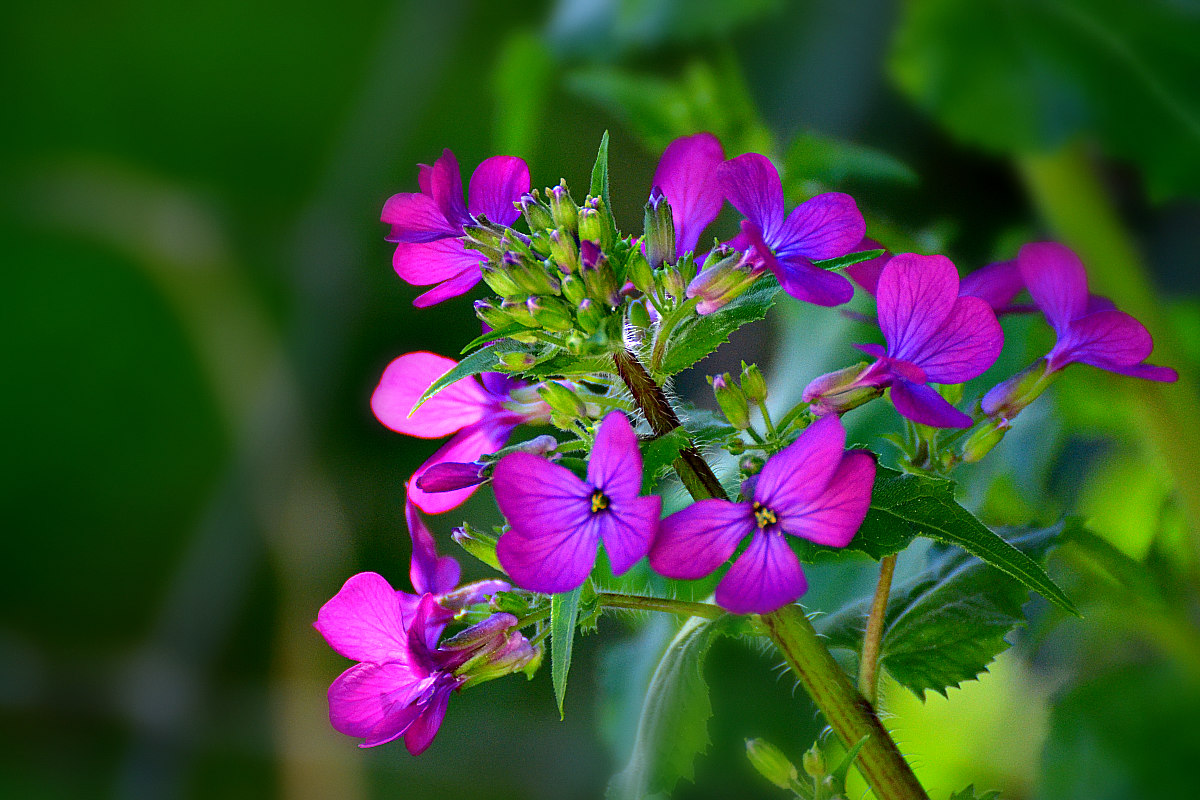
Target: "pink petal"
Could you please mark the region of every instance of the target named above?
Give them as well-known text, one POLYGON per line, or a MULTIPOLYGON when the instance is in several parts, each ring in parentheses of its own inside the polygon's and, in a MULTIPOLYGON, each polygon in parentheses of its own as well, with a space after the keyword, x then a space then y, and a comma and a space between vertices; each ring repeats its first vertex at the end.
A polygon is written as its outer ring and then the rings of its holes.
POLYGON ((1035 302, 1045 315, 1051 326, 1061 333, 1071 322, 1085 313, 1088 301, 1086 272, 1077 255, 1065 246, 1052 242, 1025 244, 1018 253, 1018 265, 1023 280, 1035 302))
POLYGON ((584 584, 594 565, 599 539, 598 527, 592 520, 585 520, 577 527, 540 527, 540 533, 533 535, 523 535, 514 529, 501 536, 497 544, 497 558, 514 585, 523 589, 550 594, 570 591, 584 584))
POLYGON ((878 285, 877 305, 879 324, 888 343, 888 352, 892 357, 913 361, 908 354, 918 349, 934 334, 950 314, 958 298, 959 278, 952 262, 942 255, 927 256, 906 253, 894 256, 881 273, 878 285))
MULTIPOLYGON (((848 266, 845 270, 845 274, 872 296, 876 294, 879 277, 883 269, 893 256, 885 250, 885 252, 876 258, 848 266)), ((883 247, 878 241, 864 237, 857 247, 853 248, 851 252, 859 252, 868 250, 883 249, 883 247)))
POLYGON ((979 297, 958 297, 948 316, 931 336, 923 343, 910 347, 905 358, 923 370, 927 381, 946 384, 962 383, 983 373, 996 361, 1003 346, 1003 332, 991 307, 979 297))
POLYGON ((418 164, 418 184, 421 192, 432 199, 432 172, 433 168, 429 165, 425 164, 418 164))
POLYGON ((784 200, 781 181, 777 170, 767 158, 759 154, 749 153, 724 162, 717 169, 717 177, 726 197, 737 210, 762 231, 763 238, 769 245, 774 244, 784 221, 784 200))
POLYGON ((818 195, 800 204, 787 217, 774 248, 778 256, 784 260, 793 255, 798 255, 813 260, 833 258, 847 254, 862 240, 865 232, 865 222, 853 198, 848 194, 832 192, 818 195))
POLYGON ((987 265, 972 272, 961 280, 959 295, 976 297, 984 300, 997 314, 1008 309, 1014 298, 1026 287, 1016 260, 1011 260, 987 265))
POLYGON ((941 428, 969 428, 973 423, 971 417, 956 409, 931 387, 896 379, 891 386, 891 399, 898 412, 903 416, 915 422, 941 428))
POLYGON ((449 556, 439 557, 433 536, 414 504, 406 498, 405 507, 405 515, 412 543, 412 553, 410 571, 410 578, 415 591, 419 594, 430 593, 439 594, 451 591, 457 586, 460 576, 460 566, 456 560, 449 556))
POLYGON ((506 226, 511 225, 521 215, 515 204, 519 198, 530 191, 531 183, 530 173, 527 163, 519 157, 505 156, 494 156, 483 161, 475 170, 470 180, 468 206, 471 214, 486 217, 489 221, 506 226))
POLYGON ((464 294, 478 284, 482 278, 479 268, 475 266, 444 282, 414 299, 413 303, 414 307, 421 308, 429 307, 451 298, 464 294))
POLYGON ((393 267, 399 277, 411 285, 429 285, 456 278, 464 272, 473 270, 478 273, 482 258, 478 252, 467 250, 459 238, 444 238, 436 241, 412 244, 402 243, 397 246, 393 256, 393 267))
POLYGON ((671 578, 693 580, 709 575, 729 559, 741 541, 755 530, 755 524, 749 503, 738 503, 717 499, 699 500, 662 520, 649 555, 651 567, 661 575, 671 578))
POLYGON ((390 661, 403 662, 411 666, 412 660, 407 643, 407 629, 395 591, 383 576, 368 571, 352 576, 332 599, 326 602, 319 611, 314 627, 321 633, 332 648, 343 656, 359 661, 390 661))
POLYGON ((806 590, 807 584, 798 559, 782 535, 778 532, 760 531, 755 534, 749 545, 718 584, 715 597, 720 606, 735 614, 770 613, 798 599, 806 590))
POLYGON ((450 696, 456 685, 449 683, 439 687, 428 701, 422 705, 420 715, 404 734, 405 746, 411 755, 416 756, 424 752, 433 741, 445 716, 450 696))
POLYGON ((661 190, 671 206, 676 236, 676 252, 680 255, 695 250, 701 233, 718 215, 724 202, 724 192, 716 176, 718 167, 725 160, 721 143, 711 133, 698 133, 691 136, 677 138, 665 149, 654 174, 652 186, 661 190))
POLYGON ((427 242, 460 235, 460 231, 448 223, 436 203, 428 195, 417 193, 398 193, 388 198, 381 213, 381 221, 390 225, 391 229, 386 239, 392 242, 427 242))
POLYGON ((1111 310, 1096 312, 1072 321, 1064 332, 1060 332, 1059 340, 1049 356, 1051 370, 1059 369, 1067 363, 1081 362, 1105 369, 1115 366, 1126 367, 1138 364, 1150 355, 1153 349, 1152 337, 1143 325, 1133 317, 1120 311, 1111 310))
POLYGON ((425 675, 416 674, 405 665, 397 662, 373 663, 364 662, 351 667, 335 679, 328 692, 329 716, 332 727, 341 733, 366 739, 363 746, 372 746, 385 743, 403 734, 419 715, 420 709, 414 704, 432 684, 425 675))
POLYGON ((448 492, 430 493, 422 491, 416 484, 417 479, 427 467, 437 463, 476 461, 486 454, 492 454, 503 448, 512 430, 512 425, 485 419, 462 430, 430 457, 410 478, 406 485, 408 496, 417 507, 428 514, 440 514, 453 509, 465 502, 479 487, 475 486, 448 492))
POLYGON ((790 508, 779 515, 779 524, 786 532, 820 544, 843 548, 850 542, 862 523, 869 508, 876 471, 874 456, 864 451, 852 451, 845 454, 824 491, 804 506, 790 508))
POLYGON ((596 435, 596 440, 587 468, 588 482, 614 500, 637 497, 641 490, 643 461, 637 443, 637 438, 625 414, 619 411, 611 411, 603 418, 596 435))
POLYGON ((790 509, 802 509, 822 493, 842 461, 846 437, 844 428, 837 415, 826 415, 809 425, 793 443, 769 459, 759 475, 754 492, 754 499, 778 514, 788 513, 790 509))
POLYGON ((455 156, 449 149, 445 149, 441 157, 437 159, 430 174, 430 192, 446 220, 457 232, 461 232, 464 225, 469 224, 471 220, 464 202, 461 172, 455 156))
POLYGON ((595 520, 614 574, 621 575, 648 554, 657 532, 661 510, 661 498, 657 496, 635 497, 612 505, 609 512, 596 515, 595 520))
POLYGON ((414 413, 410 413, 419 398, 434 382, 458 364, 454 360, 427 352, 415 352, 400 356, 389 364, 371 398, 371 406, 375 415, 384 425, 397 432, 422 438, 440 438, 481 420, 491 411, 496 401, 471 377, 464 378, 446 387, 431 398, 414 413))

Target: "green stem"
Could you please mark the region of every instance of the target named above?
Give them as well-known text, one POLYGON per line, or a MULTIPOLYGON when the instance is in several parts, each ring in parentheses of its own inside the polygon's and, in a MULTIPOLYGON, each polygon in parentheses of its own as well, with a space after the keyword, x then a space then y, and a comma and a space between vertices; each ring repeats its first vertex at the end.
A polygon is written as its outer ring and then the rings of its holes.
POLYGON ((763 416, 763 419, 766 426, 769 438, 775 438, 777 434, 777 430, 772 421, 765 401, 759 400, 757 404, 763 416))
POLYGON ((761 618, 768 633, 825 718, 848 748, 868 736, 858 756, 859 768, 879 800, 928 800, 928 797, 869 702, 856 692, 840 666, 821 642, 811 624, 798 606, 790 605, 761 618))
POLYGON ((716 619, 727 614, 721 607, 712 604, 636 595, 603 592, 596 595, 599 603, 602 607, 637 610, 654 611, 674 614, 684 617, 700 617, 708 619, 716 619))
POLYGON ((885 617, 897 556, 893 554, 883 558, 880 567, 880 576, 867 621, 859 669, 858 690, 868 702, 875 705, 877 699, 878 665, 885 617))

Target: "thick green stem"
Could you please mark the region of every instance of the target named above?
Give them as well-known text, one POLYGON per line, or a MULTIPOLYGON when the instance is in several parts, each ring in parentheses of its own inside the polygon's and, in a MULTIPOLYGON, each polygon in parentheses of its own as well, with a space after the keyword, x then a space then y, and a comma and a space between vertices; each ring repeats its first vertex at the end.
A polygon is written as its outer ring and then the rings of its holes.
POLYGON ((868 737, 858 756, 859 768, 880 800, 928 800, 928 797, 869 702, 855 691, 842 669, 819 639, 816 632, 800 608, 792 604, 761 618, 766 629, 794 673, 846 747, 851 747, 864 737, 868 737))
POLYGON ((859 668, 858 690, 873 706, 877 700, 878 664, 885 617, 896 561, 896 554, 883 557, 881 562, 880 575, 867 623, 859 668))

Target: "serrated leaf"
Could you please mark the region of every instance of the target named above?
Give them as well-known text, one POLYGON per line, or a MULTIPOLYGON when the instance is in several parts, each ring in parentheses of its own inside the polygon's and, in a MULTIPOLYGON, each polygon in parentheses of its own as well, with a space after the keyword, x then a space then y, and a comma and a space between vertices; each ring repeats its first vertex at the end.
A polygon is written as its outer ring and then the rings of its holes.
POLYGON ((823 136, 812 131, 800 134, 793 142, 785 158, 785 170, 792 180, 814 180, 830 187, 838 187, 848 180, 886 181, 908 185, 915 185, 919 179, 912 169, 898 159, 886 153, 867 147, 823 136))
POLYGON ((589 194, 594 197, 602 198, 611 218, 610 184, 608 166, 609 133, 606 129, 602 137, 594 164, 592 168, 589 194))
POLYGON ((730 335, 745 324, 763 319, 776 300, 780 287, 773 275, 765 274, 748 290, 720 309, 708 315, 691 315, 678 325, 672 337, 672 344, 658 369, 662 374, 671 375, 683 371, 714 351, 729 339, 730 335))
POLYGON ((988 791, 980 795, 975 794, 974 784, 959 792, 953 793, 948 800, 997 800, 1000 796, 999 791, 988 791))
POLYGON ((572 591, 552 595, 550 620, 551 630, 551 672, 555 696, 561 719, 564 715, 564 702, 582 591, 581 586, 572 591))
POLYGON ((641 449, 643 461, 643 480, 642 489, 643 493, 650 493, 661 478, 669 471, 682 450, 686 449, 691 444, 689 432, 681 426, 642 444, 641 449))
POLYGON ((877 258, 887 252, 882 249, 872 249, 874 250, 861 251, 847 254, 839 257, 812 262, 814 266, 831 271, 839 270, 852 265, 877 258))
POLYGON ((524 333, 528 333, 530 329, 518 323, 512 323, 497 329, 484 332, 479 336, 473 339, 461 348, 460 354, 464 354, 478 346, 497 340, 503 339, 516 334, 524 333))
POLYGON ((680 778, 693 779, 695 755, 705 751, 709 742, 706 722, 713 714, 707 686, 703 676, 704 659, 715 636, 723 634, 727 617, 716 620, 693 618, 686 621, 667 647, 655 670, 646 693, 630 758, 624 769, 611 780, 606 796, 607 800, 639 800, 660 792, 669 795, 680 778))
MULTIPOLYGON (((946 689, 981 675, 998 654, 1010 647, 1005 637, 1025 620, 1022 610, 1030 595, 1026 585, 998 569, 957 548, 935 545, 930 552, 925 570, 892 589, 885 617, 880 664, 901 684, 921 698, 928 689, 944 694, 946 689)), ((860 652, 865 621, 872 599, 867 597, 819 620, 819 626, 830 646, 860 652)), ((1063 538, 1064 527, 1072 522, 1047 528, 1005 533, 1028 559, 1040 559, 1063 538)))
POLYGON ((615 365, 610 355, 574 356, 562 350, 554 353, 549 357, 520 372, 524 376, 532 378, 563 377, 611 373, 615 372, 615 365))
POLYGON ((500 355, 504 353, 523 351, 524 347, 510 340, 502 340, 486 346, 467 356, 435 381, 420 397, 410 413, 414 412, 432 397, 443 389, 459 380, 486 372, 495 371, 508 371, 500 369, 500 355))

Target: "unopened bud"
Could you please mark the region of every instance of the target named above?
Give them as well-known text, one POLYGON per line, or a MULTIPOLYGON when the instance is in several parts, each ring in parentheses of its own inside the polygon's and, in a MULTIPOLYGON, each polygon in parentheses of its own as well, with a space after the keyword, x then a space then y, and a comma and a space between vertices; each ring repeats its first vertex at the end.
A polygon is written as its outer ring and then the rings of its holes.
POLYGON ((634 287, 643 293, 648 294, 654 290, 654 273, 652 268, 643 253, 636 249, 629 256, 627 267, 627 277, 634 287))
POLYGON ((543 328, 550 331, 564 331, 572 329, 574 325, 569 306, 560 298, 552 297, 534 297, 527 298, 526 306, 534 320, 543 328))
POLYGON ((438 649, 454 651, 474 650, 491 645, 495 646, 503 643, 496 640, 517 624, 518 619, 512 614, 502 612, 491 615, 482 621, 440 641, 438 649))
POLYGON ((486 479, 484 471, 485 465, 479 462, 440 462, 429 467, 420 473, 416 480, 417 487, 427 493, 438 493, 454 491, 482 484, 486 479))
POLYGON ((884 387, 874 384, 868 371, 873 367, 864 361, 854 366, 819 376, 809 383, 803 392, 802 399, 810 404, 810 410, 814 415, 821 416, 832 413, 839 415, 858 407, 882 395, 884 387))
POLYGON ((747 756, 751 764, 762 776, 775 785, 784 789, 791 789, 794 782, 798 780, 798 771, 794 764, 774 745, 761 739, 747 739, 746 744, 747 756))
POLYGON ((507 352, 499 354, 499 360, 502 366, 511 371, 519 372, 532 368, 536 362, 535 358, 531 353, 515 352, 507 352))
POLYGON ((767 397, 767 388, 759 367, 755 364, 742 363, 741 386, 749 401, 756 403, 763 402, 767 397))
POLYGON ((1036 399, 1053 383, 1058 373, 1048 371, 1048 361, 1043 357, 1024 370, 994 387, 986 393, 981 402, 982 411, 990 417, 1011 420, 1036 399))
POLYGON ((619 287, 611 265, 605 255, 589 241, 585 241, 581 244, 582 276, 589 297, 614 308, 620 304, 619 287))
POLYGON ((709 378, 717 401, 726 418, 735 429, 746 430, 750 425, 748 404, 745 393, 738 387, 729 374, 724 374, 709 378))
POLYGON ((636 301, 631 304, 629 308, 629 320, 631 325, 641 328, 648 328, 652 322, 650 314, 646 303, 641 301, 636 301))
POLYGON ((576 315, 580 328, 589 335, 595 333, 602 324, 605 315, 601 305, 590 298, 585 297, 577 304, 576 315))
POLYGON ((495 579, 487 579, 463 585, 452 591, 442 595, 438 602, 442 607, 456 614, 472 606, 488 601, 500 592, 507 592, 512 589, 511 585, 506 581, 495 579))
POLYGON ((478 300, 474 302, 474 309, 477 317, 487 325, 494 330, 502 328, 512 323, 513 319, 503 310, 487 300, 478 300))
POLYGON ((541 203, 535 190, 521 197, 518 203, 531 233, 535 234, 539 231, 554 228, 554 222, 548 207, 541 203))
POLYGON ((827 763, 823 752, 817 743, 814 743, 812 747, 803 754, 802 759, 802 765, 805 772, 810 776, 819 780, 823 778, 827 773, 827 763))
POLYGON ((581 277, 577 275, 565 275, 560 281, 562 296, 569 302, 573 304, 577 304, 586 297, 586 288, 581 277))
POLYGON ((580 419, 586 415, 586 407, 584 402, 577 393, 570 390, 559 383, 553 381, 549 381, 539 386, 538 391, 543 400, 548 404, 553 411, 572 419, 580 419))
POLYGON ((526 298, 520 294, 516 296, 504 298, 500 306, 500 310, 506 314, 510 320, 529 328, 536 328, 541 326, 533 318, 526 304, 526 298))
POLYGON ((568 352, 573 355, 581 355, 587 351, 588 345, 586 337, 578 331, 572 331, 567 334, 564 341, 564 345, 568 352))
POLYGON ((611 216, 602 197, 589 196, 585 201, 584 209, 596 213, 596 222, 599 232, 599 239, 595 238, 593 235, 583 236, 582 209, 581 210, 581 222, 580 232, 581 238, 594 239, 600 244, 601 248, 606 250, 612 246, 616 237, 616 230, 611 216))
POLYGON ((554 226, 573 235, 578 231, 578 219, 579 209, 571 197, 566 185, 563 181, 558 185, 547 190, 547 197, 554 226))
POLYGON ((763 264, 747 259, 743 253, 718 250, 712 252, 705 261, 706 267, 687 284, 686 297, 699 299, 696 310, 699 315, 709 314, 723 307, 750 288, 764 271, 763 264))
POLYGON ((675 266, 665 266, 655 271, 656 281, 663 292, 678 300, 682 299, 685 295, 688 284, 675 266))
POLYGON ((1004 437, 1011 427, 1011 420, 1001 418, 988 420, 967 439, 962 448, 962 460, 966 463, 976 463, 989 453, 1004 437))
POLYGON ((675 243, 675 232, 671 207, 662 192, 656 187, 652 192, 645 206, 643 243, 646 257, 651 266, 656 268, 664 264, 670 264, 676 262, 675 243))
POLYGON ((602 248, 605 248, 605 227, 601 220, 600 214, 594 209, 585 207, 579 211, 579 239, 592 241, 602 248))
POLYGON ((550 231, 549 236, 550 249, 551 255, 561 271, 565 274, 577 272, 580 266, 580 253, 573 234, 560 229, 550 231))
POLYGON ((479 251, 489 258, 499 258, 506 248, 503 242, 503 229, 497 230, 489 226, 471 224, 464 226, 463 230, 466 238, 463 243, 466 248, 479 251))
POLYGON ((765 460, 761 456, 753 454, 749 454, 744 456, 739 462, 739 468, 742 474, 749 476, 757 475, 762 469, 765 464, 765 460))
POLYGON ((503 298, 521 293, 520 289, 507 270, 490 261, 482 263, 481 268, 483 280, 493 292, 503 298))
POLYGON ((454 529, 451 534, 452 540, 458 544, 471 555, 494 569, 501 570, 496 551, 498 536, 489 532, 485 532, 464 523, 462 527, 454 529))
POLYGON ((501 264, 511 277, 526 293, 544 295, 555 295, 559 293, 560 287, 558 280, 554 278, 542 263, 526 261, 510 251, 504 255, 501 264))

